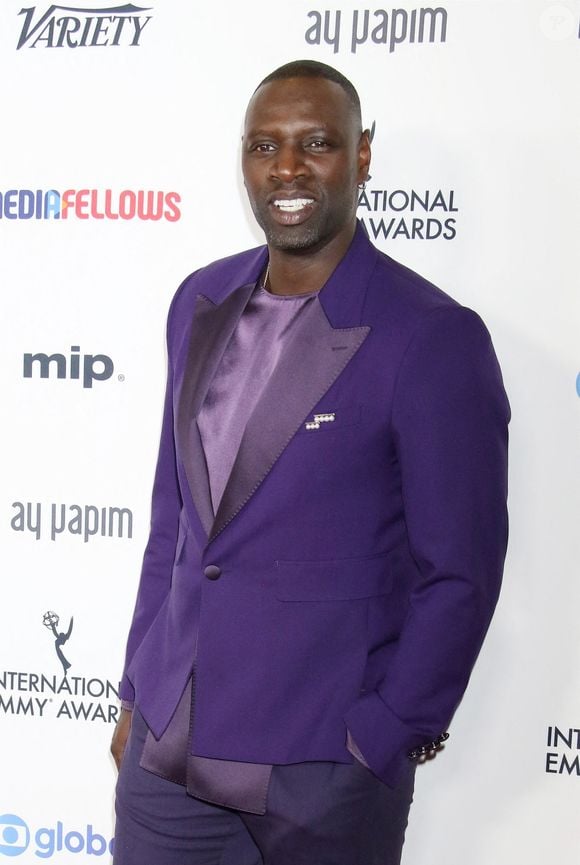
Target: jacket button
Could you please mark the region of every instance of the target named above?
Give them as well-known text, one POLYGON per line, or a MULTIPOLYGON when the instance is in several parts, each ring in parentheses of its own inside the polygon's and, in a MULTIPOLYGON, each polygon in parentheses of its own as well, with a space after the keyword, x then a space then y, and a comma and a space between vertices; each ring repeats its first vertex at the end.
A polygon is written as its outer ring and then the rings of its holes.
POLYGON ((217 580, 221 575, 221 569, 217 565, 211 564, 206 566, 204 570, 204 574, 208 579, 213 580, 217 580))

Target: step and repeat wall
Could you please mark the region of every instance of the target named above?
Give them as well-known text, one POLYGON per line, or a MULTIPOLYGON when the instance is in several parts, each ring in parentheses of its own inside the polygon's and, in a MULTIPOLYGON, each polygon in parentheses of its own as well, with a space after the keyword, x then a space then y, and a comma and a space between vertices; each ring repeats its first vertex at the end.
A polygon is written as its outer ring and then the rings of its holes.
POLYGON ((248 99, 260 78, 285 61, 309 57, 333 64, 351 78, 361 94, 364 121, 373 134, 372 176, 360 198, 359 215, 378 246, 481 313, 493 335, 513 409, 511 429, 511 541, 501 603, 444 753, 420 768, 404 856, 404 865, 577 865, 580 855, 580 688, 578 544, 578 414, 580 407, 577 283, 580 120, 578 109, 580 3, 531 0, 447 0, 431 7, 406 0, 385 8, 346 0, 230 0, 220 3, 155 0, 142 5, 79 1, 72 6, 4 0, 0 7, 1 134, 0 139, 0 334, 3 419, 0 450, 2 591, 0 618, 0 857, 26 863, 111 861, 115 770, 107 749, 119 711, 117 688, 149 519, 150 490, 159 432, 165 369, 164 325, 168 304, 183 276, 207 262, 263 242, 246 203, 239 165, 242 120, 248 99))

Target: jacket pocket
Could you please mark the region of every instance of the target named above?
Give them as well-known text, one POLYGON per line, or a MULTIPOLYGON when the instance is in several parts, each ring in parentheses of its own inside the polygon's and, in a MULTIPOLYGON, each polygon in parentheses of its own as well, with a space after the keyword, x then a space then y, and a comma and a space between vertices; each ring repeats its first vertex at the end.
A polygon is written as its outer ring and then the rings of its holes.
POLYGON ((387 553, 371 557, 317 561, 276 561, 276 597, 281 601, 292 602, 346 600, 364 599, 391 593, 393 583, 392 554, 387 553))

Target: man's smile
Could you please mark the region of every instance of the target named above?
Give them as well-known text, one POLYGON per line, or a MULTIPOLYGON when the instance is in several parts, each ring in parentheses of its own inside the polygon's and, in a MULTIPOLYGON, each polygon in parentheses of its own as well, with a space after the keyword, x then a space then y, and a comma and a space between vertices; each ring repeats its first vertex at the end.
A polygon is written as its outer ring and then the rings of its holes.
POLYGON ((313 199, 309 198, 296 198, 294 199, 276 199, 272 202, 274 206, 284 211, 291 212, 297 212, 305 207, 313 204, 313 199))
POLYGON ((315 198, 303 195, 284 196, 280 193, 275 193, 269 197, 269 208, 272 219, 279 225, 290 226, 297 225, 308 220, 312 213, 315 205, 315 198))

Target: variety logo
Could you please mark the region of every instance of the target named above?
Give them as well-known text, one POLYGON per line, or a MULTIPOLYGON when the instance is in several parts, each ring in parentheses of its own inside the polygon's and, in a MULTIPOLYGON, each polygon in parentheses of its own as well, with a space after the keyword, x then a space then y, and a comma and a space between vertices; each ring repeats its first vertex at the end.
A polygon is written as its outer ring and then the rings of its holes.
POLYGON ((36 7, 23 8, 18 14, 24 16, 22 28, 17 45, 17 51, 24 47, 33 48, 77 48, 98 47, 139 46, 142 32, 153 16, 137 14, 150 11, 152 7, 139 7, 132 4, 91 8, 70 7, 53 4, 43 11, 36 7))
MULTIPOLYGON (((23 378, 33 378, 34 369, 38 373, 38 377, 42 379, 49 379, 52 370, 58 379, 82 380, 83 388, 91 389, 94 381, 102 381, 110 379, 114 370, 114 365, 112 360, 109 356, 102 354, 93 355, 87 354, 81 357, 79 345, 72 345, 70 351, 70 357, 67 361, 65 354, 55 353, 50 355, 40 352, 34 353, 24 353, 23 360, 23 378)), ((124 380, 124 376, 120 376, 120 381, 124 380)))
POLYGON ((55 541, 60 535, 69 534, 82 537, 85 543, 95 536, 110 538, 132 538, 133 530, 133 512, 128 508, 122 507, 53 503, 44 507, 41 502, 26 502, 16 501, 12 503, 13 513, 10 524, 11 530, 19 532, 30 532, 38 540, 48 535, 51 541, 55 541))
MULTIPOLYGON (((451 240, 456 237, 456 215, 459 210, 456 204, 455 191, 451 189, 406 189, 400 188, 386 189, 370 184, 370 176, 365 188, 361 190, 358 200, 358 214, 366 229, 368 235, 377 240, 434 240, 438 239, 451 240)), ((371 142, 374 137, 377 125, 373 122, 370 132, 371 142)))
POLYGON ((175 191, 132 190, 87 189, 67 189, 62 192, 52 189, 10 189, 0 193, 0 218, 12 220, 66 220, 71 217, 80 220, 128 220, 159 221, 163 219, 169 222, 177 222, 181 216, 180 204, 181 196, 175 191))
POLYGON ((383 9, 353 9, 351 20, 346 19, 346 10, 311 11, 306 14, 310 21, 305 34, 305 42, 310 45, 330 44, 335 54, 346 44, 354 55, 361 46, 372 45, 381 46, 391 53, 403 43, 413 44, 445 42, 447 33, 447 10, 440 6, 435 8, 427 7, 410 10, 398 8, 388 12, 383 9))
POLYGON ((58 821, 55 826, 38 828, 32 833, 24 820, 15 814, 6 813, 0 816, 0 854, 9 857, 18 857, 28 850, 32 843, 34 854, 40 858, 50 858, 59 852, 80 853, 99 856, 113 853, 114 839, 106 840, 105 836, 95 832, 91 824, 86 824, 82 831, 66 829, 63 821, 58 821))
POLYGON ((549 774, 556 774, 580 777, 580 728, 561 728, 555 725, 547 727, 547 745, 548 749, 546 753, 545 772, 549 774))

